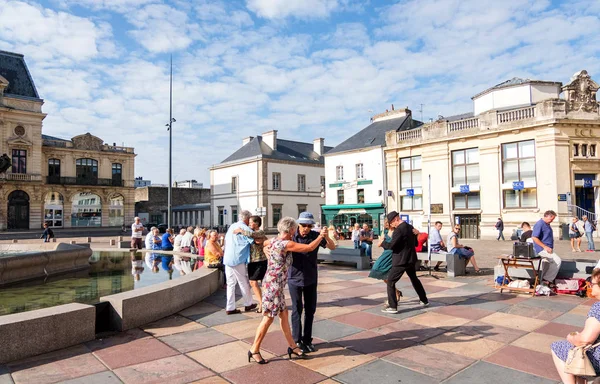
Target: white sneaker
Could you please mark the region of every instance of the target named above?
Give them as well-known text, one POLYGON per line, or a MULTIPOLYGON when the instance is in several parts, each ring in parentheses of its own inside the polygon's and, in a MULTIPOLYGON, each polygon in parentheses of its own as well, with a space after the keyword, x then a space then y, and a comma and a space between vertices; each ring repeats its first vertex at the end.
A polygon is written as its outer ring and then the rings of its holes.
POLYGON ((397 314, 398 312, 399 311, 395 308, 388 307, 381 310, 381 312, 391 314, 397 314))
POLYGON ((429 302, 425 303, 420 301, 420 305, 423 307, 427 307, 431 304, 429 302))

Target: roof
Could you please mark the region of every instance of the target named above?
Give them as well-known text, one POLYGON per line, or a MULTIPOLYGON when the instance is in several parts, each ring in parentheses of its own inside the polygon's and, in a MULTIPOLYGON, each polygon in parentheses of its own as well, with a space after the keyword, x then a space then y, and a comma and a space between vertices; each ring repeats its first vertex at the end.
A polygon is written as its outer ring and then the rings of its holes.
POLYGON ((4 90, 4 94, 8 96, 14 96, 27 98, 40 99, 32 78, 25 62, 23 55, 4 51, 0 51, 0 76, 4 77, 9 83, 8 87, 4 90))
MULTIPOLYGON (((262 136, 257 136, 245 145, 221 162, 221 164, 257 157, 289 161, 313 163, 319 163, 324 164, 323 156, 319 156, 313 149, 313 143, 308 143, 281 139, 277 139, 277 150, 273 150, 262 140, 262 136)), ((332 147, 324 146, 324 152, 331 151, 332 147)))
POLYGON ((69 140, 68 140, 51 136, 42 134, 42 140, 60 141, 69 142, 71 141, 69 140))
POLYGON ((443 120, 450 122, 455 121, 466 119, 469 119, 474 117, 474 113, 473 112, 469 112, 467 113, 459 114, 451 116, 445 117, 443 117, 443 120))
POLYGON ((389 131, 402 131, 411 129, 422 125, 422 122, 412 119, 410 115, 405 115, 397 118, 389 119, 380 121, 376 121, 338 145, 326 153, 328 156, 335 153, 350 151, 375 146, 386 147, 385 134, 389 131))
POLYGON ((67 143, 70 143, 71 141, 47 135, 42 134, 42 145, 47 146, 55 147, 59 147, 63 148, 67 146, 67 143))
POLYGON ((478 97, 498 89, 507 88, 527 84, 552 85, 556 85, 559 87, 563 86, 561 82, 544 81, 540 80, 534 80, 526 78, 522 78, 514 77, 513 79, 507 80, 496 85, 483 91, 472 97, 473 100, 478 97))

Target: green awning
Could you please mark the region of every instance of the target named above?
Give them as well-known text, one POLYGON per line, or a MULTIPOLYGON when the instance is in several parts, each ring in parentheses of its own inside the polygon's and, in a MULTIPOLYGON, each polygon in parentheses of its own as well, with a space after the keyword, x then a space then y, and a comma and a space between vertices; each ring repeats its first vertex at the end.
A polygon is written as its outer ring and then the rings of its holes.
POLYGON ((335 205, 323 205, 322 208, 324 210, 330 210, 351 209, 372 209, 383 208, 385 207, 383 203, 371 203, 367 204, 357 204, 335 205))

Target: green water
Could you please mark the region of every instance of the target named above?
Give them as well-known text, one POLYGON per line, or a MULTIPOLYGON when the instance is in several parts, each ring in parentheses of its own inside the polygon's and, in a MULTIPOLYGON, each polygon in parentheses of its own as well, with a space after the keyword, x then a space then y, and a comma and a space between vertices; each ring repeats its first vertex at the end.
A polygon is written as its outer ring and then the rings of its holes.
POLYGON ((93 304, 98 302, 100 297, 108 295, 132 290, 177 278, 181 275, 176 269, 172 272, 167 271, 159 264, 159 271, 155 274, 144 260, 136 260, 137 272, 141 272, 136 282, 133 274, 131 257, 129 253, 117 252, 94 252, 90 259, 90 268, 86 270, 53 277, 46 279, 32 281, 0 288, 0 315, 23 312, 62 304, 75 303, 93 304))

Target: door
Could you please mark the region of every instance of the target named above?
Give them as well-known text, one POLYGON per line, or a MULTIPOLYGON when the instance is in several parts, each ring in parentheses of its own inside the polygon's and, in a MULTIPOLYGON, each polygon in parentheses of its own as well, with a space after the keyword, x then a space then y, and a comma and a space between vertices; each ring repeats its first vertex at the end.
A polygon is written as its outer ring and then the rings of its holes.
POLYGON ((461 232, 459 237, 465 239, 479 239, 479 231, 480 215, 455 215, 455 222, 461 225, 461 232))
POLYGON ((23 191, 18 190, 11 193, 8 198, 8 229, 29 229, 29 197, 27 193, 23 191))
MULTIPOLYGON (((595 190, 593 186, 586 186, 582 187, 575 187, 575 205, 583 209, 593 213, 595 212, 595 190)), ((575 180, 584 180, 588 179, 592 180, 596 180, 596 174, 575 174, 575 180)))

